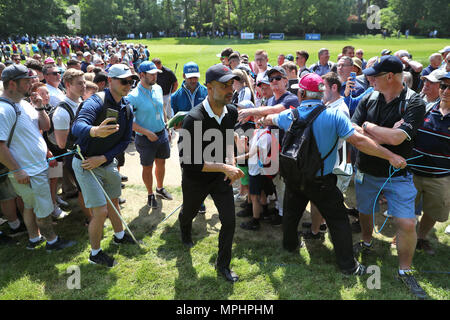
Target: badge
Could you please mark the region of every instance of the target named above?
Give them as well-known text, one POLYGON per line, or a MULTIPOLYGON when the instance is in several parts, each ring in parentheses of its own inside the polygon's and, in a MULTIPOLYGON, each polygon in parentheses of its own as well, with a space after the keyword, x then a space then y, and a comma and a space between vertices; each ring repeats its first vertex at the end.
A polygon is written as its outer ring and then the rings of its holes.
POLYGON ((358 168, 357 171, 355 175, 355 181, 360 184, 362 184, 363 183, 364 173, 362 173, 358 168))

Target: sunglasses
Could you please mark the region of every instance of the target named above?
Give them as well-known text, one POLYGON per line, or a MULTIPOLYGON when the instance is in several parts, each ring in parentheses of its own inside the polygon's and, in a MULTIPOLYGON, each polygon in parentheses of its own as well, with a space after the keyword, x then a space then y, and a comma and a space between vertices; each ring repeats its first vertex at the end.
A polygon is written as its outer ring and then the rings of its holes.
POLYGON ((440 85, 440 89, 444 91, 449 88, 450 85, 449 84, 441 83, 440 85))
POLYGON ((59 72, 50 72, 47 74, 55 76, 62 73, 58 71, 59 72))
POLYGON ((126 86, 126 85, 130 85, 130 86, 134 85, 135 81, 136 80, 130 79, 132 80, 123 79, 119 79, 115 78, 120 81, 121 85, 126 86))
POLYGON ((273 82, 274 80, 279 81, 285 77, 277 76, 275 77, 273 77, 269 78, 269 82, 273 82))

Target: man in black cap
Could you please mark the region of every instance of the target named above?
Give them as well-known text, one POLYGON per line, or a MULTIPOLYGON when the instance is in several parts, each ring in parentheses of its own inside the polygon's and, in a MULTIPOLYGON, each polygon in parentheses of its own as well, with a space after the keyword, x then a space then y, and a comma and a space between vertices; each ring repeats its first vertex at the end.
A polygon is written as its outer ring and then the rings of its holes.
MULTIPOLYGON (((422 125, 425 112, 425 104, 418 94, 403 85, 403 65, 401 60, 395 56, 388 55, 381 57, 371 68, 367 68, 362 72, 367 76, 374 77, 374 92, 362 99, 353 115, 352 120, 357 131, 368 136, 394 153, 406 159, 410 158, 412 153, 412 139, 416 136, 418 128, 422 125)), ((413 294, 420 298, 425 298, 426 294, 417 282, 411 272, 411 267, 417 239, 415 224, 415 204, 416 190, 414 186, 412 174, 408 170, 403 169, 395 172, 391 178, 390 183, 385 185, 383 191, 388 203, 388 213, 394 217, 397 228, 397 248, 399 260, 398 278, 403 281, 413 294)), ((377 194, 392 171, 388 161, 368 155, 360 151, 357 156, 356 165, 358 169, 355 178, 355 188, 363 240, 354 246, 355 252, 373 252, 372 236, 373 228, 373 212, 377 203, 377 194)))
POLYGON ((194 244, 191 237, 192 229, 192 221, 209 193, 212 197, 218 210, 222 226, 219 235, 219 250, 216 265, 217 270, 229 281, 234 282, 238 280, 238 276, 229 268, 235 225, 235 211, 232 184, 235 180, 243 177, 244 173, 234 165, 234 128, 238 116, 237 109, 230 104, 233 92, 232 86, 234 79, 239 80, 237 76, 233 74, 229 68, 221 64, 216 64, 208 69, 206 73, 206 83, 208 95, 203 102, 190 110, 183 123, 178 142, 182 174, 183 207, 179 216, 182 243, 190 249, 194 244), (215 140, 210 144, 212 134, 215 140))

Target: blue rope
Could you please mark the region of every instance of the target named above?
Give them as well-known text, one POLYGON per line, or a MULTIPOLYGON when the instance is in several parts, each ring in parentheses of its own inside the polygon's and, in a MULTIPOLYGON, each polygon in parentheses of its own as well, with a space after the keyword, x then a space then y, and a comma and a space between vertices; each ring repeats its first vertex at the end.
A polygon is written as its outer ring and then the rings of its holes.
MULTIPOLYGON (((28 166, 20 168, 16 170, 7 172, 7 173, 0 175, 0 177, 8 175, 25 169, 30 168, 42 163, 42 161, 38 161, 40 162, 37 162, 28 166)), ((53 157, 46 159, 47 167, 48 169, 48 162, 55 160, 62 157, 76 153, 75 151, 72 151, 68 152, 59 156, 53 157)))

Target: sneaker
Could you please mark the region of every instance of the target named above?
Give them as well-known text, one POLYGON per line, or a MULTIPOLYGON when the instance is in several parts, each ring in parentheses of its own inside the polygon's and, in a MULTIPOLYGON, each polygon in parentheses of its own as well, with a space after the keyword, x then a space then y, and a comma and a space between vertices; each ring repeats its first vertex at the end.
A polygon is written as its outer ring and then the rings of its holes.
POLYGON ((34 249, 45 241, 45 239, 42 235, 39 240, 37 242, 33 242, 29 240, 28 239, 28 243, 26 247, 27 250, 34 250, 34 249))
POLYGON ((125 203, 126 203, 126 199, 120 198, 119 196, 119 205, 121 205, 125 203))
POLYGON ((258 219, 255 219, 253 218, 246 222, 242 222, 240 226, 242 228, 246 230, 256 231, 257 230, 260 228, 260 224, 258 219))
POLYGON ((4 234, 5 233, 0 233, 0 245, 16 245, 18 242, 9 236, 4 234))
POLYGON ((58 220, 62 219, 68 215, 64 212, 62 210, 59 206, 55 206, 54 210, 51 215, 54 219, 58 220))
POLYGON ((431 246, 429 240, 422 239, 418 239, 417 241, 416 250, 418 251, 422 251, 428 254, 429 255, 434 255, 435 253, 435 252, 431 246))
POLYGON ((24 234, 28 232, 27 231, 26 227, 22 221, 20 225, 17 229, 14 229, 10 228, 9 236, 12 237, 16 237, 24 234))
POLYGON ((360 242, 356 243, 353 247, 353 249, 354 255, 358 255, 360 252, 364 254, 365 253, 369 253, 373 252, 373 244, 369 245, 367 245, 361 240, 360 242))
POLYGON ((383 216, 387 218, 392 218, 392 214, 391 216, 388 212, 388 210, 387 210, 383 212, 383 216))
POLYGON ((0 218, 0 225, 2 225, 7 222, 7 220, 2 218, 0 218))
POLYGON ((303 238, 307 240, 323 240, 324 238, 324 234, 320 232, 316 233, 318 234, 313 234, 311 230, 307 230, 309 231, 302 233, 303 238))
POLYGON ((156 196, 165 200, 173 200, 173 198, 171 194, 164 188, 158 189, 157 187, 156 192, 156 196))
POLYGON ((113 239, 113 244, 117 245, 122 244, 135 244, 135 243, 132 237, 127 233, 125 233, 123 238, 122 239, 118 239, 114 234, 113 239))
POLYGON ((450 225, 448 225, 445 230, 445 234, 450 235, 450 225))
POLYGON ((253 214, 251 207, 247 208, 244 208, 246 209, 239 211, 236 215, 236 216, 241 217, 251 217, 253 214))
POLYGON ((237 202, 247 202, 247 195, 236 194, 234 197, 234 201, 237 202))
POLYGON ((61 250, 70 247, 74 246, 76 243, 75 241, 65 240, 59 237, 58 238, 56 242, 52 244, 46 243, 46 248, 47 252, 51 252, 61 250))
POLYGON ((234 195, 239 193, 240 192, 240 188, 233 188, 233 193, 234 195))
POLYGON ((106 254, 101 250, 96 254, 98 255, 93 256, 92 253, 90 255, 88 261, 92 264, 96 264, 103 265, 109 268, 111 268, 118 264, 117 263, 114 259, 106 254))
POLYGON ((121 174, 120 175, 122 183, 123 182, 127 182, 128 181, 128 177, 121 174))
MULTIPOLYGON (((245 202, 243 202, 239 204, 239 207, 243 209, 245 209, 247 207, 248 203, 247 201, 245 202)), ((251 206, 253 204, 250 203, 249 205, 251 206)))
POLYGON ((199 214, 203 214, 203 216, 206 212, 206 207, 204 203, 202 203, 199 210, 198 211, 199 214))
POLYGON ((358 264, 353 270, 349 272, 347 271, 343 271, 343 274, 347 276, 361 276, 367 274, 367 267, 363 265, 358 262, 357 262, 358 264))
POLYGON ((156 198, 154 194, 150 194, 152 195, 148 195, 148 199, 147 206, 151 208, 155 208, 154 209, 158 208, 158 204, 156 198))
POLYGON ((420 286, 417 282, 413 275, 413 271, 408 271, 401 275, 399 274, 401 273, 397 273, 397 279, 401 281, 407 286, 411 293, 415 295, 415 296, 420 299, 424 299, 428 298, 426 293, 420 286))
POLYGON ((278 214, 272 216, 272 221, 271 219, 270 224, 274 226, 278 226, 282 225, 282 216, 281 216, 278 214))

